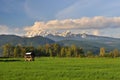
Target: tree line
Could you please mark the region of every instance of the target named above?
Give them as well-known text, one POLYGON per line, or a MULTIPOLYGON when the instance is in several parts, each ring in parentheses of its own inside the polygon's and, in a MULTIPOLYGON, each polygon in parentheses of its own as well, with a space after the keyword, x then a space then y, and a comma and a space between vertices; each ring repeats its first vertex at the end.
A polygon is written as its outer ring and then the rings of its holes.
POLYGON ((99 52, 97 53, 99 54, 95 54, 91 51, 89 51, 85 52, 83 48, 79 48, 74 45, 68 46, 62 46, 58 44, 54 43, 56 44, 51 44, 39 45, 38 47, 28 46, 23 46, 19 44, 15 46, 14 46, 10 44, 6 44, 2 46, 2 56, 5 57, 24 57, 25 53, 28 52, 34 52, 35 54, 35 56, 39 57, 43 56, 44 57, 119 57, 120 55, 120 53, 118 49, 113 49, 115 50, 106 53, 106 51, 104 47, 101 47, 99 52))

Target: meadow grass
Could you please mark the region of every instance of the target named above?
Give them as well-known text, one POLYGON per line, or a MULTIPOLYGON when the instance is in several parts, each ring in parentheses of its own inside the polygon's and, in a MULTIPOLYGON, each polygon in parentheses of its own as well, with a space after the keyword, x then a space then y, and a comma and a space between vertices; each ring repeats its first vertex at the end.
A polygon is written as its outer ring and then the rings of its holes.
POLYGON ((41 57, 43 58, 36 58, 35 61, 30 62, 26 62, 22 59, 0 59, 0 80, 120 80, 120 58, 47 58, 41 57))

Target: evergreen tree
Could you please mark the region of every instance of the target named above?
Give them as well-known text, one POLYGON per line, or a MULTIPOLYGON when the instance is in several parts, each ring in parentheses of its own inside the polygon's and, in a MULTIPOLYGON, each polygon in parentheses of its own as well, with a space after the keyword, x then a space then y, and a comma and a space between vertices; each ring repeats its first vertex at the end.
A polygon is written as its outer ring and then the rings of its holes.
POLYGON ((12 48, 11 44, 6 44, 4 45, 3 46, 3 56, 6 57, 10 57, 10 56, 12 53, 12 48))
POLYGON ((21 51, 20 46, 16 46, 14 49, 13 54, 14 52, 14 57, 20 57, 21 55, 21 51))
POLYGON ((76 54, 80 57, 84 57, 85 55, 83 49, 84 48, 78 48, 78 54, 76 54))
POLYGON ((14 50, 13 55, 14 53, 14 57, 18 57, 18 52, 19 52, 17 47, 15 47, 14 50))
POLYGON ((46 52, 43 46, 38 46, 35 52, 36 52, 36 56, 48 56, 50 54, 46 54, 46 52))
POLYGON ((46 44, 45 47, 45 53, 46 55, 50 55, 50 51, 49 53, 50 49, 50 46, 51 48, 50 44, 46 44))
POLYGON ((86 56, 89 57, 93 57, 94 55, 92 51, 87 51, 87 52, 86 56))
POLYGON ((26 51, 25 47, 22 47, 21 50, 21 57, 25 57, 24 56, 26 52, 26 51))

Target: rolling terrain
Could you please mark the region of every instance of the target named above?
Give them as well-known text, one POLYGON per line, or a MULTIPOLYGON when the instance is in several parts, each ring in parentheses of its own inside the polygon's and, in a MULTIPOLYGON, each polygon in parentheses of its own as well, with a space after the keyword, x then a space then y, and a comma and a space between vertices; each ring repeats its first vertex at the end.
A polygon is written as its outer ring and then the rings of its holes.
POLYGON ((50 44, 56 42, 50 39, 46 38, 45 38, 41 36, 32 37, 30 38, 26 37, 22 37, 14 35, 0 35, 0 46, 4 45, 5 44, 9 43, 15 46, 16 45, 20 44, 24 46, 32 46, 30 45, 34 46, 43 45, 47 43, 50 44))
POLYGON ((24 46, 31 46, 31 45, 35 47, 37 47, 39 45, 43 45, 48 44, 57 43, 63 46, 67 46, 76 45, 76 46, 84 49, 84 51, 91 51, 95 53, 99 53, 99 49, 102 47, 103 47, 107 50, 105 51, 109 51, 112 50, 116 48, 120 50, 119 44, 120 46, 120 40, 119 38, 115 38, 107 37, 99 36, 84 34, 69 34, 71 33, 67 34, 69 33, 65 34, 64 36, 56 35, 49 34, 45 36, 40 36, 28 37, 24 37, 13 35, 0 35, 0 46, 4 45, 5 44, 9 43, 15 46, 19 44, 23 45, 24 46))

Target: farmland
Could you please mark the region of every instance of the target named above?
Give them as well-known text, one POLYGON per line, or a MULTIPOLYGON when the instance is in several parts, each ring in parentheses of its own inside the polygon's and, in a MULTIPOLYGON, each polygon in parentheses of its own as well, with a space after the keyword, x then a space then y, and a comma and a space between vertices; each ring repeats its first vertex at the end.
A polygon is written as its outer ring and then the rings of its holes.
POLYGON ((36 58, 35 61, 31 62, 25 62, 24 59, 16 58, 4 59, 0 59, 0 79, 3 80, 120 80, 120 58, 55 58, 50 57, 48 58, 43 57, 41 58, 36 58))

